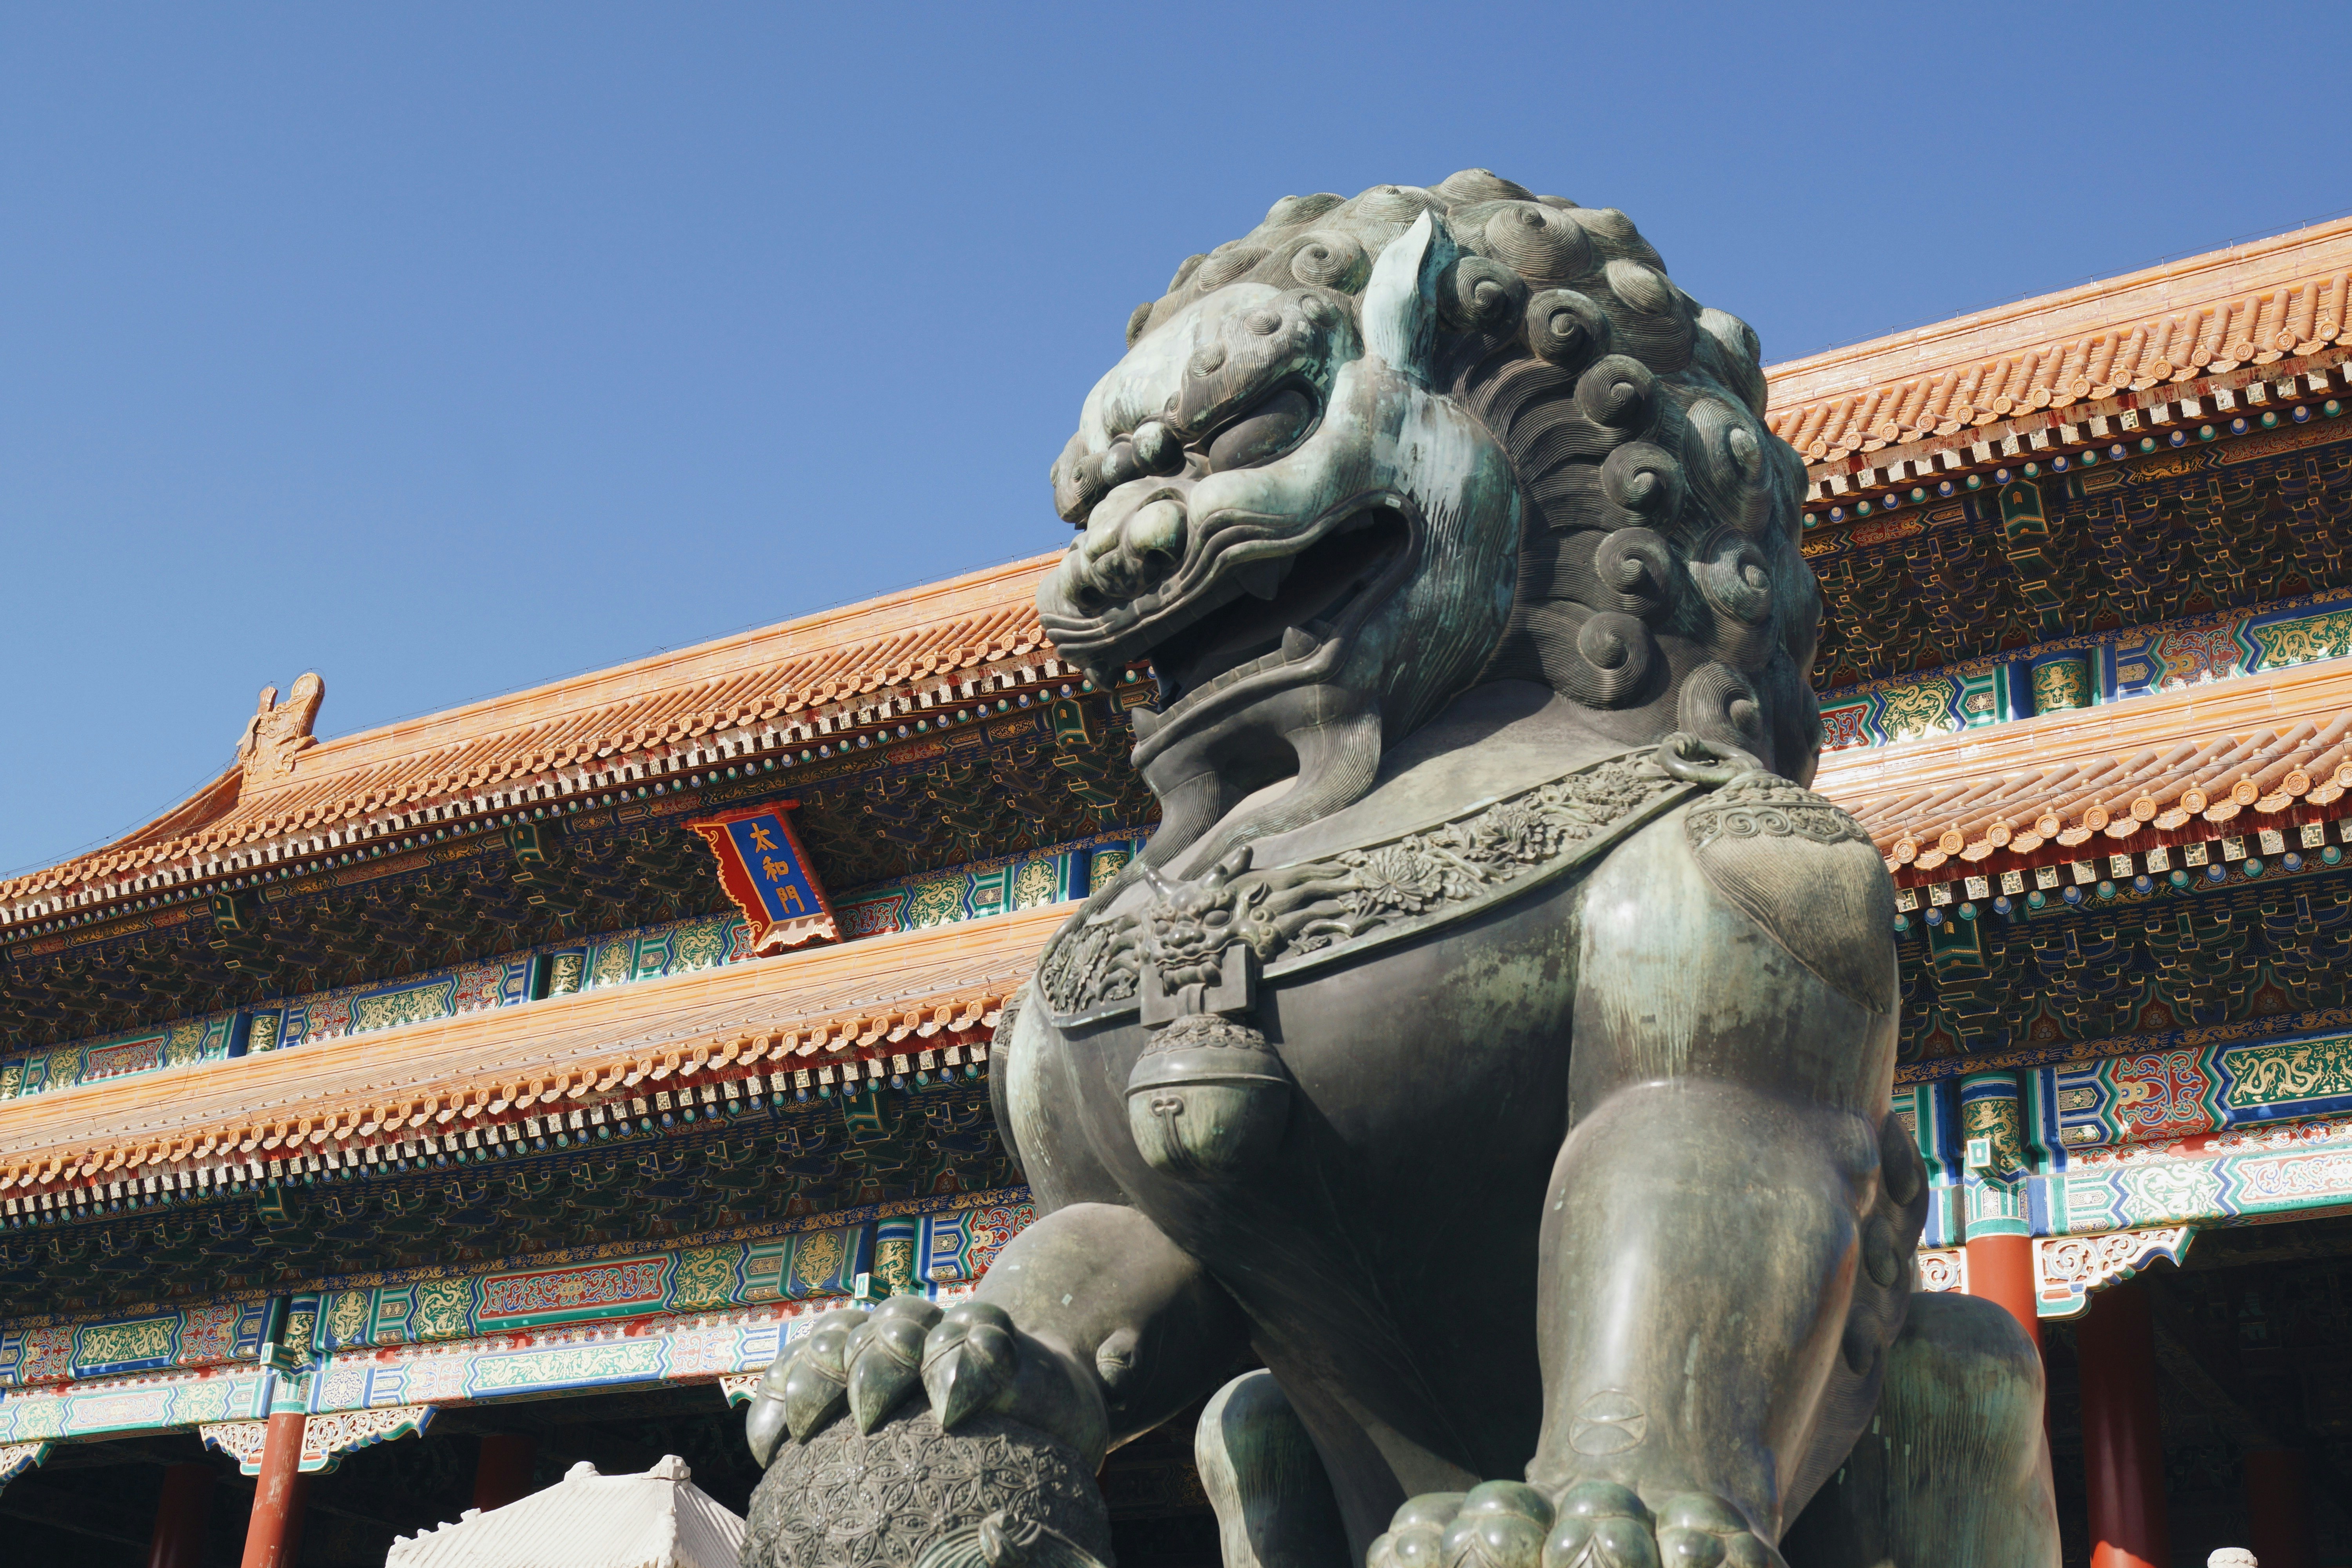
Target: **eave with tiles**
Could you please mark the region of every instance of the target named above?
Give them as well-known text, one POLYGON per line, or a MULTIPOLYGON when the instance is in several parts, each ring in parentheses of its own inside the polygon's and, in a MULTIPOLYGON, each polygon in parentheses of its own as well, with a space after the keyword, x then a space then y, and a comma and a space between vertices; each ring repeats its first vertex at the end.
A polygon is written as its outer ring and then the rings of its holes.
POLYGON ((2261 418, 2301 398, 2323 400, 2344 392, 2342 367, 2352 349, 2352 220, 2339 220, 1771 367, 1771 428, 1806 459, 1811 494, 1808 526, 1846 523, 1954 494, 1956 488, 1997 468, 2158 438, 2175 444, 2171 427, 2261 418))
POLYGON ((1816 784, 1863 821, 1893 873, 1905 1018, 1896 1097, 1936 1184, 1919 1281, 1928 1289, 1968 1289, 1967 1236, 2029 1235, 2037 1310, 2062 1319, 2158 1260, 2182 1261, 2201 1231, 2352 1212, 2352 599, 2347 362, 2352 355, 2352 222, 2338 221, 1773 368, 1771 426, 1808 463, 1804 552, 1823 572, 1830 622, 1815 679, 1834 729, 1816 784))
POLYGON ((153 1026, 173 1015, 139 1005, 144 997, 193 995, 189 1015, 394 977, 553 941, 553 911, 586 903, 611 930, 726 909, 707 850, 681 825, 698 814, 771 798, 798 800, 797 828, 832 892, 851 894, 1025 847, 1083 840, 1108 826, 1141 826, 1153 813, 1148 794, 1124 767, 1124 711, 1150 689, 1139 676, 1106 693, 1059 660, 1036 628, 1032 585, 1046 557, 364 734, 298 747, 282 772, 249 762, 122 843, 12 882, 0 940, 11 966, 0 1012, 0 1058, 153 1026), (1024 756, 1031 795, 1002 798, 1003 758, 1024 756), (526 851, 564 863, 531 868, 526 851))
POLYGON ((1905 961, 1904 1062, 1959 1071, 1975 1057, 2032 1046, 2091 1056, 2148 1051, 2154 1033, 2273 1017, 2284 1031, 2345 1001, 2331 943, 2351 894, 2343 780, 2319 770, 2352 729, 2352 668, 2319 667, 1832 760, 1816 782, 1873 831, 1897 878, 1892 921, 1905 961), (1952 802, 1993 797, 2029 826, 1998 848, 1948 824, 1952 802), (2186 950, 2235 952, 2238 961, 2222 973, 2183 960, 2178 921, 2190 921, 2186 950))
POLYGON ((1888 747, 1832 754, 1823 760, 1816 785, 1855 812, 1902 886, 2030 870, 2093 856, 2333 820, 2332 809, 2352 785, 2352 665, 2330 662, 2250 676, 2111 705, 2068 710, 1888 747))
POLYGON ((988 921, 885 937, 332 1041, 0 1101, 0 1216, 68 1215, 237 1192, 321 1172, 385 1175, 411 1162, 448 1169, 461 1152, 568 1136, 566 1144, 600 1142, 596 1129, 709 1107, 756 1110, 814 1084, 851 1086, 982 1065, 1003 999, 1018 989, 1064 908, 1053 906, 988 921))
POLYGON ((309 875, 362 854, 383 855, 394 837, 488 830, 613 794, 702 787, 709 774, 766 770, 926 731, 991 704, 1012 702, 1085 679, 1055 658, 1034 618, 1033 583, 1058 557, 1047 554, 841 613, 814 617, 303 750, 282 782, 232 768, 191 801, 117 844, 0 884, 0 942, 88 926, 123 912, 194 898, 217 882, 309 875))

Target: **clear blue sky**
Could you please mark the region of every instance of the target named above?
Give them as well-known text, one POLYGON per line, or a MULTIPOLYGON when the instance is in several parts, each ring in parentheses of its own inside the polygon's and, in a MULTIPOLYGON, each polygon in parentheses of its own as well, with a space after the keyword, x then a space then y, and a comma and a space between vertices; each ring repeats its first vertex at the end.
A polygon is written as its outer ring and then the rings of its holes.
POLYGON ((1049 547, 1065 538, 1044 481, 1087 386, 1119 353, 1124 320, 1188 255, 1241 233, 1280 195, 1431 181, 1470 164, 1634 217, 1695 296, 1748 317, 1775 360, 2332 215, 2352 204, 2352 165, 2331 139, 2332 75, 2352 26, 2343 7, 2032 6, 1133 5, 43 5, 0 7, 0 521, 7 544, 0 869, 57 859, 169 806, 226 761, 258 688, 316 667, 329 684, 320 732, 341 733, 1049 547))

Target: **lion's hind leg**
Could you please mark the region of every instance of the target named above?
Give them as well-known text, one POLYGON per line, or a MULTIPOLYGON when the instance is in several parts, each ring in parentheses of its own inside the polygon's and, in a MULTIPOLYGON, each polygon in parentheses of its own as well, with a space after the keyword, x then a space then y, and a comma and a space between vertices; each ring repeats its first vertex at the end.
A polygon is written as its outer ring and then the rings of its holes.
POLYGON ((2040 1357, 2023 1330, 2000 1308, 1979 1298, 1925 1293, 1912 1297, 1906 1325, 1891 1349, 1875 1414, 1845 1463, 1787 1531, 1781 1544, 1790 1568, 2055 1568, 2061 1554, 2049 1457, 2042 1428, 2043 1375, 2040 1357))
POLYGON ((1195 1454, 1202 1482, 1219 1521, 1223 1568, 1351 1568, 1353 1555, 1320 1454, 1272 1372, 1261 1368, 1235 1378, 1210 1399, 1196 1431, 1195 1454))

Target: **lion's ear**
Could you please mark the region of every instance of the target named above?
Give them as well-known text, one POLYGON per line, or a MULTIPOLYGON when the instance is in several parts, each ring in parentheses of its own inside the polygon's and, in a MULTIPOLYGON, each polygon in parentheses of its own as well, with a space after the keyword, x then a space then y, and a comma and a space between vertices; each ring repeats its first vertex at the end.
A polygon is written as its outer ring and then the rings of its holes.
POLYGON ((1449 233, 1432 210, 1424 209, 1404 234, 1390 243, 1378 257, 1361 299, 1360 318, 1367 353, 1418 383, 1423 382, 1439 326, 1438 287, 1442 272, 1456 259, 1456 248, 1449 233))

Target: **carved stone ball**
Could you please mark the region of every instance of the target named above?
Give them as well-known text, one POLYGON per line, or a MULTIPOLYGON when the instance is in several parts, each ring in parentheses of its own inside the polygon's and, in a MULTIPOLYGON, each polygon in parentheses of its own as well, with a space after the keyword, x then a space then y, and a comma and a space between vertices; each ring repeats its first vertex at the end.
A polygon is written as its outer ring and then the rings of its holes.
POLYGON ((740 1568, 898 1568, 916 1563, 942 1536, 1001 1512, 1016 1523, 1044 1525, 1107 1564, 1113 1561, 1107 1510, 1092 1477, 1075 1450, 1053 1436, 994 1415, 978 1415, 946 1435, 919 1399, 890 1415, 872 1435, 860 1435, 846 1417, 834 1422, 805 1443, 785 1442, 752 1494, 740 1568))

